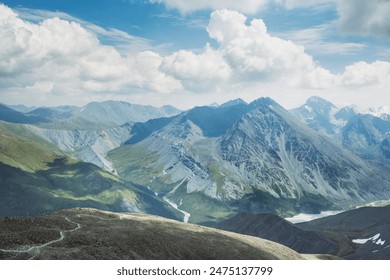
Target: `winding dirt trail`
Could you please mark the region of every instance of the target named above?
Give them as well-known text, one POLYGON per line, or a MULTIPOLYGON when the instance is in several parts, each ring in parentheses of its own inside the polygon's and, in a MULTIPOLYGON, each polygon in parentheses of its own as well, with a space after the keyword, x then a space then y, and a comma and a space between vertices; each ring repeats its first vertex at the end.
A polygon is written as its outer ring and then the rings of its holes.
POLYGON ((32 255, 33 256, 29 259, 33 259, 38 256, 41 249, 53 244, 56 243, 63 241, 65 237, 65 233, 70 233, 79 230, 82 226, 78 223, 71 220, 67 217, 64 217, 65 220, 76 225, 76 227, 75 228, 71 230, 67 230, 59 231, 60 235, 60 238, 56 239, 40 245, 28 247, 25 249, 0 249, 1 252, 8 253, 14 253, 18 254, 27 253, 32 255))

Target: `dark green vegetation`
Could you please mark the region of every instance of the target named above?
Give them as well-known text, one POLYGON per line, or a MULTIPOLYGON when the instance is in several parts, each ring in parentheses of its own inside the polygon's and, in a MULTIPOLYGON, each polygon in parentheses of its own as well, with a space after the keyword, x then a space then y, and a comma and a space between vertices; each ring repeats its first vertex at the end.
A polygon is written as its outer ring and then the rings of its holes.
POLYGON ((154 196, 154 194, 146 189, 122 180, 90 163, 80 162, 64 153, 54 146, 39 138, 22 126, 0 122, 0 216, 29 215, 39 215, 62 209, 77 207, 92 207, 105 210, 120 211, 144 211, 172 218, 176 217, 177 213, 154 196))
POLYGON ((104 212, 91 209, 71 209, 53 213, 44 217, 0 219, 0 259, 139 259, 178 259, 182 260, 199 259, 207 260, 212 259, 304 259, 301 255, 286 247, 276 243, 258 238, 241 235, 195 225, 187 224, 151 215, 104 212))

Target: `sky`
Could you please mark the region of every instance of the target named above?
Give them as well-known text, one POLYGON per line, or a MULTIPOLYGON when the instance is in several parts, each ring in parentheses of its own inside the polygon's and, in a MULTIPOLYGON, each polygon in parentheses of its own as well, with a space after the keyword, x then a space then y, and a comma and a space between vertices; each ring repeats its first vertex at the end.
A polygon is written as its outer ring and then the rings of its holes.
POLYGON ((363 107, 376 107, 390 104, 390 0, 199 0, 195 1, 181 0, 50 0, 18 1, 0 1, 0 102, 7 104, 21 104, 32 106, 84 105, 93 101, 116 100, 158 106, 170 104, 182 109, 241 98, 249 102, 260 97, 268 96, 287 108, 299 107, 310 96, 321 96, 339 106, 354 104, 363 107))

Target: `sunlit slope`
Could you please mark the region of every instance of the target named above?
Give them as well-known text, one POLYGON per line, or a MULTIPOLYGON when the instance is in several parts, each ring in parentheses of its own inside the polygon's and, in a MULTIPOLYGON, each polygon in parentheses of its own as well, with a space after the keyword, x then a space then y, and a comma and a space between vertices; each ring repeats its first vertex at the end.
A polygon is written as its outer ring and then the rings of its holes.
POLYGON ((92 164, 80 162, 60 151, 53 145, 39 138, 27 130, 23 126, 1 122, 0 127, 0 215, 38 215, 56 210, 77 207, 92 207, 105 210, 120 211, 144 211, 174 218, 169 209, 150 192, 144 188, 140 188, 120 179, 92 164))

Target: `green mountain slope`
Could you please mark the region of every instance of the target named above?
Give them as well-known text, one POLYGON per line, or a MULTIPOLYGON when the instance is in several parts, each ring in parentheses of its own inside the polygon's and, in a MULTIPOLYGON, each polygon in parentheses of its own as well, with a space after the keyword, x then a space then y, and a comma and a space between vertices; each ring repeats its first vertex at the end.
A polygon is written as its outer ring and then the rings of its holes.
POLYGON ((167 206, 151 192, 144 188, 129 183, 120 179, 92 164, 80 162, 57 149, 56 147, 37 137, 20 125, 0 122, 0 216, 25 215, 39 215, 61 209, 76 207, 93 207, 98 209, 115 211, 146 212, 173 218, 180 214, 167 206))

